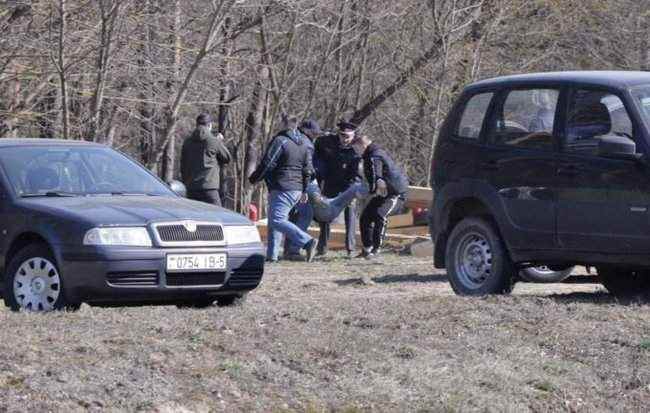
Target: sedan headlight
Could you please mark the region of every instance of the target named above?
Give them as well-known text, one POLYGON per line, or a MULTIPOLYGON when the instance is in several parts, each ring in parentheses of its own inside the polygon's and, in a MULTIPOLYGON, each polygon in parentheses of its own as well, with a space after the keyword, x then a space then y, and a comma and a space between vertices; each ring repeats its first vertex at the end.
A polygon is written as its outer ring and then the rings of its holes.
POLYGON ((106 228, 94 228, 90 230, 85 234, 83 242, 84 245, 100 245, 123 246, 133 246, 152 247, 152 242, 146 228, 140 227, 108 227, 106 228))
POLYGON ((230 245, 242 244, 259 243, 261 242, 260 234, 256 226, 245 225, 245 226, 223 226, 225 239, 227 244, 230 245))

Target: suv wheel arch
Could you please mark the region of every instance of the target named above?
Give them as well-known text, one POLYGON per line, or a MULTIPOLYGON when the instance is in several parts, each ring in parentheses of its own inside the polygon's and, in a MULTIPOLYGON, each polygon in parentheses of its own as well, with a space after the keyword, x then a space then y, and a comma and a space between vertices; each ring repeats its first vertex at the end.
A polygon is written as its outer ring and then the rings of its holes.
POLYGON ((486 203, 477 198, 472 196, 454 200, 449 202, 443 211, 442 228, 434 244, 434 259, 436 268, 443 269, 446 267, 446 256, 447 241, 449 236, 458 223, 460 223, 463 219, 471 217, 482 218, 492 223, 498 232, 500 232, 498 224, 495 216, 486 203))

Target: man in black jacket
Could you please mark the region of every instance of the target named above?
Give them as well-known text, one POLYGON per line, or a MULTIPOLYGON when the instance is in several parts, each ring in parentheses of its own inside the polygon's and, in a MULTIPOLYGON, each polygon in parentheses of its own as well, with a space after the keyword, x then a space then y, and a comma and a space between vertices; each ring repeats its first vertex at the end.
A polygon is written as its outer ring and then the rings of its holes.
MULTIPOLYGON (((359 180, 358 170, 360 159, 350 145, 354 139, 357 125, 343 121, 338 124, 339 131, 337 135, 325 135, 316 140, 314 161, 317 165, 318 179, 322 186, 322 194, 327 197, 333 198, 344 192, 353 184, 359 180)), ((355 202, 344 209, 346 232, 346 248, 349 256, 355 249, 356 217, 355 202)), ((318 254, 324 256, 327 252, 327 246, 330 234, 330 223, 320 222, 320 234, 318 246, 318 254)))
POLYGON ((192 134, 184 141, 181 156, 181 173, 182 179, 187 189, 187 198, 221 206, 221 200, 219 195, 220 177, 220 168, 231 161, 231 156, 223 142, 223 138, 220 133, 216 138, 212 133, 212 120, 210 114, 204 113, 197 116, 196 127, 192 134))
POLYGON ((379 254, 383 241, 388 221, 388 216, 394 211, 403 206, 408 188, 408 178, 402 168, 394 162, 387 152, 371 141, 365 136, 358 136, 351 146, 362 158, 364 174, 368 182, 371 199, 362 213, 360 219, 361 236, 363 244, 363 250, 359 257, 371 258, 379 254))
POLYGON ((268 228, 267 251, 267 261, 278 262, 281 239, 281 234, 285 235, 291 242, 306 250, 308 261, 312 261, 316 251, 317 242, 307 233, 288 220, 290 212, 299 202, 307 202, 307 186, 313 175, 312 158, 312 153, 305 141, 305 137, 297 130, 297 118, 291 118, 285 121, 286 129, 273 138, 266 151, 260 163, 248 180, 253 184, 265 179, 269 192, 268 228))

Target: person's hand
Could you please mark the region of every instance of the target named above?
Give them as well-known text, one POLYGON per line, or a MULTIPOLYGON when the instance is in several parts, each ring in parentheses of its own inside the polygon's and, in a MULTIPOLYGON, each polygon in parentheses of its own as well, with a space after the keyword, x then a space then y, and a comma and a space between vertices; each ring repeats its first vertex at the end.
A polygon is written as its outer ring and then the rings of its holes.
POLYGON ((224 137, 222 133, 218 132, 216 135, 216 138, 219 139, 224 140, 224 137))
POLYGON ((308 197, 307 193, 303 193, 300 199, 300 203, 305 204, 303 203, 307 203, 308 199, 308 197))
POLYGON ((382 197, 386 197, 388 194, 388 189, 386 183, 383 179, 378 179, 376 185, 377 186, 376 191, 377 195, 381 196, 382 197))

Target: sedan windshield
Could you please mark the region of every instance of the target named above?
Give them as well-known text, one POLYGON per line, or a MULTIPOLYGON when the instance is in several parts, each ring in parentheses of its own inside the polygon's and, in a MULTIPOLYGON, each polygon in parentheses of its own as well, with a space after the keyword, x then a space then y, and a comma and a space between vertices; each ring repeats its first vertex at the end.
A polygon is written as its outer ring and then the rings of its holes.
POLYGON ((62 146, 58 147, 36 145, 0 148, 0 161, 9 179, 17 194, 24 197, 37 196, 73 196, 96 195, 173 195, 172 191, 145 169, 117 151, 103 147, 77 146, 62 146))

